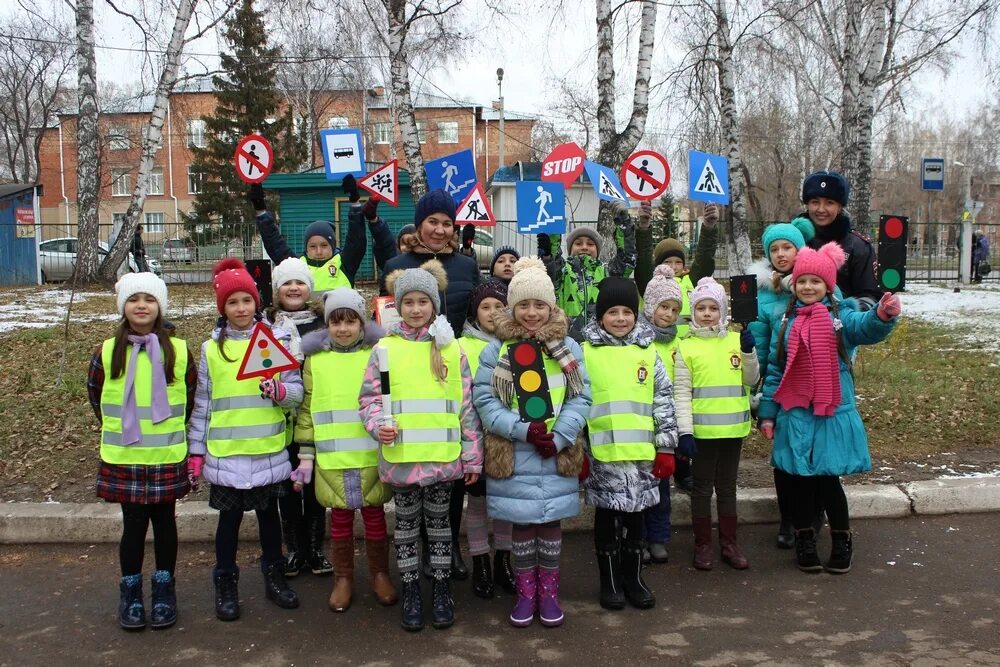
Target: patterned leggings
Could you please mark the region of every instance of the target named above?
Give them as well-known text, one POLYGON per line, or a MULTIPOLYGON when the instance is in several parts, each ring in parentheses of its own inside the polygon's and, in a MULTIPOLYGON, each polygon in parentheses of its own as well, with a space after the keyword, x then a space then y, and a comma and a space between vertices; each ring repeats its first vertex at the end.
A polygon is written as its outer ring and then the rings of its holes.
POLYGON ((427 530, 432 572, 435 580, 446 580, 450 575, 452 538, 449 515, 452 482, 441 482, 425 487, 418 486, 394 487, 394 502, 396 510, 396 522, 394 539, 397 555, 397 564, 403 582, 418 581, 419 560, 417 546, 422 517, 427 530))
POLYGON ((519 572, 529 571, 537 567, 555 570, 559 569, 562 540, 561 521, 554 521, 543 524, 514 524, 512 534, 513 568, 519 572))
MULTIPOLYGON (((467 536, 470 554, 474 556, 487 555, 490 549, 489 540, 489 530, 486 500, 485 495, 479 496, 467 494, 466 522, 467 536)), ((512 526, 511 522, 498 519, 493 519, 494 545, 497 550, 511 551, 511 542, 512 526)))

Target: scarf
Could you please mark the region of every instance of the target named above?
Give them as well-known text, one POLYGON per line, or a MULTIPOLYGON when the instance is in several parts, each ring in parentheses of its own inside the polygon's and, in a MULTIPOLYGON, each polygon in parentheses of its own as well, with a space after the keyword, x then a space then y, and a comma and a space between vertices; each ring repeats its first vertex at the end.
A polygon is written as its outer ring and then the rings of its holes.
POLYGON ((316 315, 312 310, 308 309, 296 311, 286 311, 278 309, 275 312, 273 326, 281 328, 288 332, 290 337, 287 350, 301 363, 305 357, 301 350, 301 337, 298 331, 298 324, 309 324, 317 319, 316 315))
POLYGON ((811 405, 815 416, 832 416, 841 402, 837 337, 832 319, 825 304, 819 302, 797 309, 788 337, 787 360, 783 376, 773 399, 786 410, 796 407, 807 408, 811 405))
POLYGON ((141 434, 135 390, 135 375, 139 353, 144 347, 152 365, 151 414, 151 421, 155 424, 163 422, 171 416, 171 409, 167 395, 167 384, 161 356, 159 340, 155 332, 144 335, 128 334, 128 340, 132 346, 125 382, 123 407, 121 420, 123 445, 132 445, 141 442, 141 434))

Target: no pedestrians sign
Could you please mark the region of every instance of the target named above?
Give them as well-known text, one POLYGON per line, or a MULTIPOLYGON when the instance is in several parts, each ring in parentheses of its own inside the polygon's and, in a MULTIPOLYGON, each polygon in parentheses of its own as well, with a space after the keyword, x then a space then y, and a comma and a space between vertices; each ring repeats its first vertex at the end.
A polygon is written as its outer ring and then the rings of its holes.
POLYGON ((270 144, 262 135, 252 134, 241 139, 238 144, 234 156, 234 165, 240 179, 249 184, 262 183, 270 173, 274 162, 273 150, 270 144))

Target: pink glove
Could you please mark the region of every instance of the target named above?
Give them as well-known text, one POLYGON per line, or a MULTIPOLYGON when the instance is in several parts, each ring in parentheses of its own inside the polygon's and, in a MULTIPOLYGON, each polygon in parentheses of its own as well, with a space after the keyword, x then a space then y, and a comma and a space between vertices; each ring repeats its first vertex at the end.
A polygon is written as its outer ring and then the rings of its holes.
POLYGON ((306 485, 310 483, 312 478, 314 463, 313 459, 300 459, 298 468, 291 473, 290 478, 293 483, 293 489, 298 492, 306 485))
POLYGON ((261 380, 259 387, 262 398, 269 399, 278 404, 286 398, 287 392, 283 383, 276 379, 272 378, 267 380, 261 380))
POLYGON ((193 490, 197 490, 199 486, 204 460, 204 456, 200 455, 189 455, 187 461, 186 468, 189 481, 193 490))
POLYGON ((765 419, 760 421, 759 428, 760 431, 765 438, 770 441, 773 441, 774 435, 774 421, 769 419, 765 419))
POLYGON ((876 312, 877 316, 884 321, 888 321, 900 315, 901 311, 901 303, 898 296, 890 292, 885 292, 881 298, 878 304, 876 312))

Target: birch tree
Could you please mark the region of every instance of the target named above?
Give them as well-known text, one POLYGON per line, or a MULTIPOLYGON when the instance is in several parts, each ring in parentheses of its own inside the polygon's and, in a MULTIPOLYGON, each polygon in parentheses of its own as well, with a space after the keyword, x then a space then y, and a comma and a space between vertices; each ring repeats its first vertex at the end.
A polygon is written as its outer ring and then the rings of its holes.
POLYGON ((77 182, 78 248, 73 279, 74 284, 85 284, 94 282, 98 275, 98 212, 100 163, 97 94, 97 75, 94 34, 94 13, 93 0, 77 0, 76 17, 77 100, 78 104, 77 135, 77 182))

